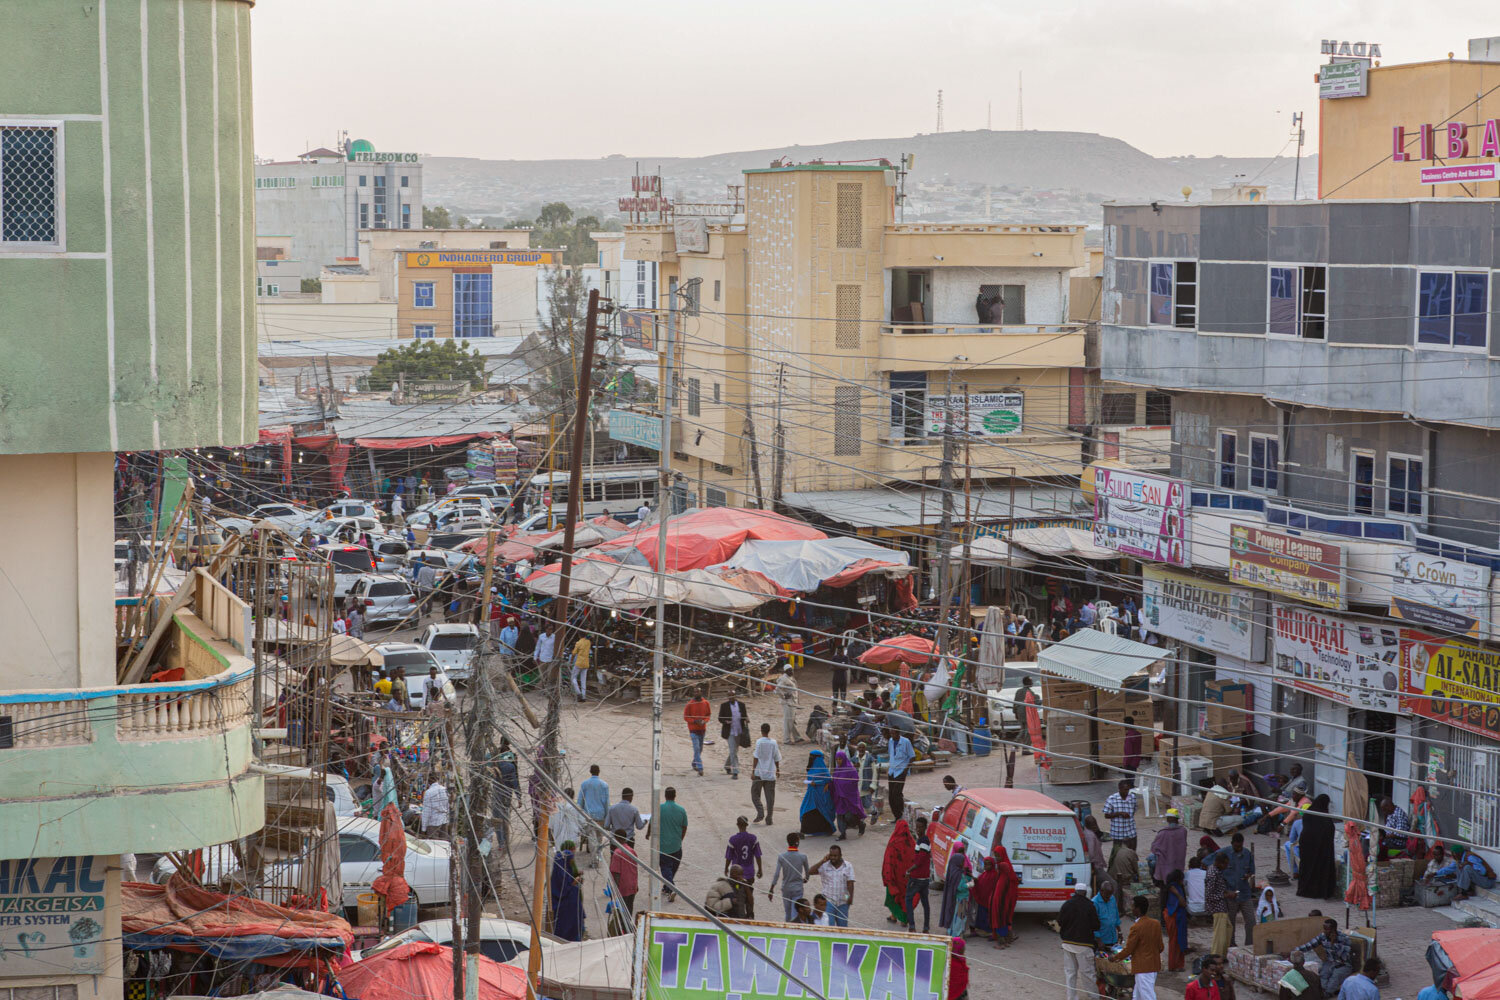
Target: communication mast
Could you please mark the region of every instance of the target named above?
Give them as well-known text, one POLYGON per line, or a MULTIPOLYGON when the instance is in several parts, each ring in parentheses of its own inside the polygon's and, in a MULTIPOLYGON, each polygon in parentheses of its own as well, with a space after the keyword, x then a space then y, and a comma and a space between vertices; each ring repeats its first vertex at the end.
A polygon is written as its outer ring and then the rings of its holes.
POLYGON ((1018 70, 1017 112, 1016 113, 1016 130, 1024 130, 1023 101, 1023 73, 1018 70))
POLYGON ((943 110, 943 92, 940 88, 937 93, 936 116, 936 133, 942 133, 944 129, 943 110))

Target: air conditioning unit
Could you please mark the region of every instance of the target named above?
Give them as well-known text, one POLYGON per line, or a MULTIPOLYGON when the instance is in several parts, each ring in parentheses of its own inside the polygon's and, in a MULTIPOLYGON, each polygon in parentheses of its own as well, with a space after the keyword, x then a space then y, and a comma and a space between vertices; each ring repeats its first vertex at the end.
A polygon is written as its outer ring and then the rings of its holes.
POLYGON ((1199 795, 1203 787, 1211 782, 1214 772, 1214 766, 1211 758, 1195 755, 1177 757, 1178 782, 1179 780, 1178 795, 1193 796, 1199 795))

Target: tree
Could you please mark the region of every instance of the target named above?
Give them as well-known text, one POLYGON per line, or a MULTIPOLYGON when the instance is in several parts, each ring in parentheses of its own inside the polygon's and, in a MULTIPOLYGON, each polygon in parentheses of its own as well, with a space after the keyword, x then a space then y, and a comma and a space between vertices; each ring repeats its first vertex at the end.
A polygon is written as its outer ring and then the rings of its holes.
POLYGON ((535 225, 539 229, 559 229, 565 227, 574 216, 572 209, 564 202, 554 202, 543 205, 538 214, 535 225))
POLYGON ((302 278, 300 282, 300 290, 304 293, 320 293, 322 289, 321 280, 316 278, 302 278))
POLYGON ((423 206, 423 227, 430 229, 446 229, 453 228, 451 214, 446 207, 440 205, 428 207, 423 206))
POLYGON ((407 381, 424 380, 466 381, 477 391, 485 385, 485 364, 477 349, 470 351, 468 341, 426 339, 381 352, 369 376, 369 390, 379 392, 389 390, 399 376, 407 381))

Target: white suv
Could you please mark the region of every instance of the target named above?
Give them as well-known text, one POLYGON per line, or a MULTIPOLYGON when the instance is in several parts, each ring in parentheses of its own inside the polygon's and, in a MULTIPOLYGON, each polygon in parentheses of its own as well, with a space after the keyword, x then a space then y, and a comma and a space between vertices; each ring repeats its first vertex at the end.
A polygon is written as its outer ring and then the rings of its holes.
POLYGON ((417 607, 417 596, 409 581, 396 574, 372 574, 360 575, 351 585, 348 592, 349 598, 359 604, 367 622, 401 620, 413 615, 417 607))
POLYGON ((480 635, 478 627, 472 624, 429 624, 417 643, 428 650, 438 662, 441 671, 452 680, 467 680, 472 676, 479 653, 480 635))

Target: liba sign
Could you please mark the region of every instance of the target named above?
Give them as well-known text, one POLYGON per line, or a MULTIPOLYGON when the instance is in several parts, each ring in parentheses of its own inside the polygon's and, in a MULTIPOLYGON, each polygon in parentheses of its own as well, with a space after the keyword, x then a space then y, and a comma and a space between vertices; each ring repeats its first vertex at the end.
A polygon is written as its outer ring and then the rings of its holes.
POLYGON ((819 996, 868 1000, 945 1000, 951 947, 946 937, 850 928, 808 926, 761 922, 725 921, 733 935, 702 918, 650 913, 637 924, 633 1000, 724 1000, 729 997, 762 1000, 819 996))

